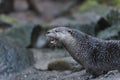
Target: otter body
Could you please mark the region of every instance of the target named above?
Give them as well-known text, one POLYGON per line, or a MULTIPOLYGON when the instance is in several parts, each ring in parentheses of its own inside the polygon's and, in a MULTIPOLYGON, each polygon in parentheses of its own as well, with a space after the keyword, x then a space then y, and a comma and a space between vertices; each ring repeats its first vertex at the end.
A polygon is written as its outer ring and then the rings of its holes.
POLYGON ((102 40, 88 35, 81 32, 77 30, 64 27, 59 27, 48 31, 47 35, 50 39, 53 43, 54 42, 58 41, 62 43, 63 45, 73 58, 85 68, 87 72, 88 73, 92 74, 94 76, 98 76, 111 70, 120 70, 120 41, 118 40, 102 40))

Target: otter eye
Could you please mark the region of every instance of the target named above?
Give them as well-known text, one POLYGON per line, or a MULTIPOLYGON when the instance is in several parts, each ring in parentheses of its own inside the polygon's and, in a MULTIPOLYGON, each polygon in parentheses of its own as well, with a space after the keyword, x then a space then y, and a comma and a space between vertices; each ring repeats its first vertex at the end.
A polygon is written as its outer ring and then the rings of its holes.
POLYGON ((57 30, 55 30, 55 32, 60 32, 57 30))
POLYGON ((72 30, 68 30, 69 33, 72 34, 72 30))

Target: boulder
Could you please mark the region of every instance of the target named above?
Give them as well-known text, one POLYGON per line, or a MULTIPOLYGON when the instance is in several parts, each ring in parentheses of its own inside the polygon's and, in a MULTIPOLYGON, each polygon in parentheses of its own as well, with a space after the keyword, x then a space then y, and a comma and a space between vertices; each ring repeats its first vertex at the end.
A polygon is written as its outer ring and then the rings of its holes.
POLYGON ((27 23, 22 23, 14 25, 12 28, 6 30, 2 33, 0 33, 9 37, 14 40, 15 43, 21 47, 27 47, 30 43, 30 39, 32 31, 35 26, 35 25, 27 23))
POLYGON ((98 78, 94 79, 91 80, 119 80, 120 79, 120 75, 119 71, 115 70, 111 71, 110 70, 107 74, 99 76, 98 78))
POLYGON ((42 49, 32 49, 32 51, 34 54, 34 56, 36 60, 35 59, 36 64, 35 62, 34 67, 38 70, 48 70, 48 65, 54 61, 61 58, 68 56, 68 53, 62 50, 55 49, 57 50, 44 49, 40 50, 42 49))
POLYGON ((79 4, 76 2, 80 2, 79 3, 83 1, 84 0, 77 1, 79 0, 73 0, 75 1, 71 0, 43 0, 45 1, 41 0, 33 0, 35 1, 31 0, 32 5, 33 4, 37 11, 38 12, 43 16, 47 18, 47 19, 51 19, 51 18, 66 14, 68 12, 69 12, 72 7, 76 5, 74 4, 79 4))
POLYGON ((18 47, 14 42, 15 41, 11 39, 8 37, 3 36, 5 35, 0 35, 0 80, 3 78, 6 78, 12 76, 14 74, 20 73, 20 72, 29 67, 33 64, 34 60, 33 57, 32 52, 27 50, 23 48, 18 47))
POLYGON ((104 16, 109 23, 109 24, 113 25, 118 24, 120 23, 120 10, 112 8, 108 10, 104 16))
POLYGON ((109 39, 107 40, 111 39, 115 39, 116 41, 116 39, 120 40, 120 25, 118 24, 114 25, 113 26, 106 29, 98 33, 97 37, 103 39, 109 39))
MULTIPOLYGON (((56 27, 57 26, 64 26, 69 27, 74 29, 78 29, 90 35, 94 35, 93 36, 95 35, 95 30, 94 32, 95 28, 95 23, 91 22, 93 21, 89 22, 84 22, 84 18, 82 22, 75 20, 73 20, 65 18, 59 18, 57 19, 52 21, 50 24, 51 25, 56 27)), ((81 20, 82 20, 82 19, 81 18, 81 20)))
POLYGON ((105 16, 104 15, 106 12, 107 11, 111 8, 106 6, 105 6, 98 3, 98 2, 94 0, 90 1, 92 0, 88 0, 81 5, 80 6, 79 8, 78 6, 78 11, 83 13, 88 12, 93 12, 101 16, 105 16))
POLYGON ((95 32, 96 36, 100 31, 106 30, 104 29, 111 27, 110 23, 103 17, 101 17, 97 22, 95 28, 95 32))
POLYGON ((38 25, 37 25, 33 28, 30 39, 30 44, 26 47, 29 48, 42 48, 47 47, 48 43, 48 42, 45 35, 46 31, 42 26, 38 25))

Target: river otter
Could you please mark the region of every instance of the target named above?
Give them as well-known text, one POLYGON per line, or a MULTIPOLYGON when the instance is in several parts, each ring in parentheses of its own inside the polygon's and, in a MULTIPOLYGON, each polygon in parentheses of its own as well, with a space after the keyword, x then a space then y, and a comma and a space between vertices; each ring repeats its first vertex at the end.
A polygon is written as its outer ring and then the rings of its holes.
POLYGON ((62 44, 73 58, 85 68, 87 73, 91 74, 95 77, 96 77, 104 73, 106 73, 111 70, 120 70, 120 40, 104 40, 93 37, 82 32, 78 30, 72 29, 65 27, 58 27, 53 29, 52 29, 48 31, 46 35, 50 40, 50 42, 56 44, 58 41, 62 43, 62 44))

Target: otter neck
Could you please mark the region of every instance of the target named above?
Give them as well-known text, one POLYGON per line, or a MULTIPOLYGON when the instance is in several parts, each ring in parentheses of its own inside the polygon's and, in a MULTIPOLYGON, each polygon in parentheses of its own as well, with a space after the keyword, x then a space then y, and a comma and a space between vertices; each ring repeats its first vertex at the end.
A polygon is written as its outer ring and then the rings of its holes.
POLYGON ((74 37, 69 38, 64 41, 63 40, 63 44, 65 48, 75 60, 79 62, 80 64, 84 66, 86 64, 85 60, 86 61, 88 54, 88 52, 87 52, 89 48, 89 44, 90 44, 88 41, 88 36, 87 36, 83 34, 78 33, 73 35, 74 37))

